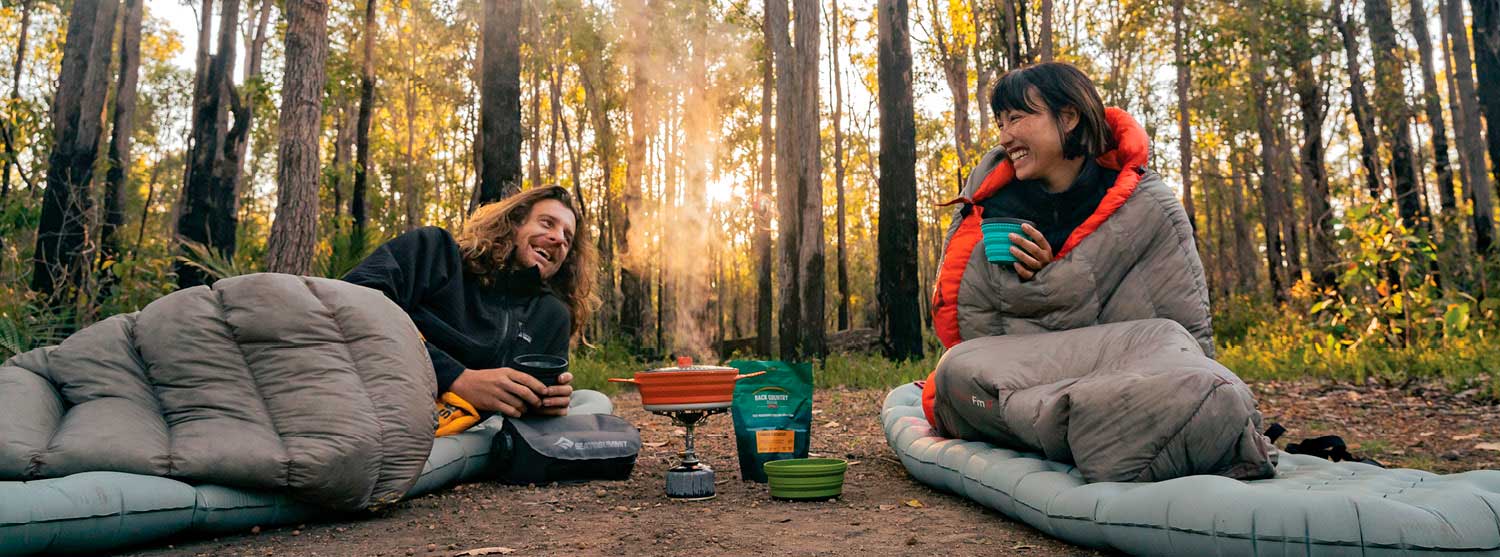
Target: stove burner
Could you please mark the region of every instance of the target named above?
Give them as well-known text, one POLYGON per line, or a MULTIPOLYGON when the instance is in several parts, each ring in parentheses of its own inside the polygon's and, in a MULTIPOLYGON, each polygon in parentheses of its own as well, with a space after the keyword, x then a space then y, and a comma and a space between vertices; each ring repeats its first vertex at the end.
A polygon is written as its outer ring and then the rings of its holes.
POLYGON ((712 468, 698 460, 694 449, 695 427, 711 415, 727 412, 728 404, 722 407, 699 409, 647 409, 653 413, 669 417, 675 424, 685 428, 685 450, 681 453, 682 462, 668 471, 666 477, 666 490, 668 497, 679 500, 690 501, 711 499, 716 495, 715 486, 715 475, 712 468))

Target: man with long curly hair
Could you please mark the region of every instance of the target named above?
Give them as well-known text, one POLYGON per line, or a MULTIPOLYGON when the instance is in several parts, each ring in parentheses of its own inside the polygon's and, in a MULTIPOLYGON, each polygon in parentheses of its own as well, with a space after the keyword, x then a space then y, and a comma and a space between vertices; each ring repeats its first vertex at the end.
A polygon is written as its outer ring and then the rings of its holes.
POLYGON ((456 237, 441 227, 425 227, 407 232, 383 244, 342 279, 382 291, 408 313, 424 337, 434 367, 440 394, 451 393, 480 411, 499 412, 507 416, 565 414, 573 392, 571 374, 564 373, 553 387, 511 366, 516 356, 535 353, 567 357, 571 339, 577 335, 598 303, 593 291, 597 258, 585 222, 566 189, 552 186, 531 189, 476 209, 456 237))

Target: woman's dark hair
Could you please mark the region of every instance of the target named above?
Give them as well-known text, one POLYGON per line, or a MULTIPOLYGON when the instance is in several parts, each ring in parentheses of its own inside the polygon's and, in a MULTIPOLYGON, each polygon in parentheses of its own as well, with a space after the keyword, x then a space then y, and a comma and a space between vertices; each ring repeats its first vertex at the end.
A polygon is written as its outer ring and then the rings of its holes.
POLYGON ((1039 113, 1041 107, 1035 106, 1031 97, 1034 91, 1055 120, 1064 107, 1072 107, 1077 111, 1079 119, 1072 131, 1063 134, 1062 155, 1070 159, 1082 156, 1096 157, 1114 148, 1113 136, 1105 120, 1103 103, 1094 85, 1085 74, 1072 65, 1058 62, 1049 62, 1011 70, 1002 76, 992 91, 989 104, 998 122, 1006 110, 1016 110, 1031 114, 1039 113))

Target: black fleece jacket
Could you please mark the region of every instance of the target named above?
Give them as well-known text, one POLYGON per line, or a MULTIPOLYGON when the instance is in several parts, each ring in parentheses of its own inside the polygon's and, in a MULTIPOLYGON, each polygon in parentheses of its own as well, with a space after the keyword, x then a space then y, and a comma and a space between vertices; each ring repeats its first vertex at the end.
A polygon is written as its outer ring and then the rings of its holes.
POLYGON ((1119 172, 1103 168, 1090 158, 1084 164, 1078 175, 1068 189, 1058 193, 1049 193, 1043 180, 1024 180, 1011 183, 1003 187, 995 194, 979 203, 984 209, 984 218, 999 217, 1019 218, 1032 221, 1047 240, 1055 255, 1075 229, 1097 210, 1108 189, 1114 184, 1119 172))
POLYGON ((459 246, 445 229, 426 226, 403 234, 379 247, 342 280, 379 290, 407 312, 425 339, 433 363, 440 392, 445 392, 464 370, 508 367, 517 355, 543 353, 567 357, 572 321, 566 305, 545 283, 535 267, 509 272, 498 277, 490 287, 465 270, 459 246))

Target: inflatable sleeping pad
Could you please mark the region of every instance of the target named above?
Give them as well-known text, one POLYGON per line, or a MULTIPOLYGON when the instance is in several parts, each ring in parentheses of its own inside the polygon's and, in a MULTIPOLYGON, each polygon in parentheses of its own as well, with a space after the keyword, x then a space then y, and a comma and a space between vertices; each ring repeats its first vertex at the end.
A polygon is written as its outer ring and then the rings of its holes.
MULTIPOLYGON (((246 531, 254 526, 266 527, 359 516, 355 514, 343 515, 296 501, 278 493, 248 491, 214 485, 192 485, 169 478, 114 472, 86 472, 59 478, 24 482, 0 481, 0 555, 65 554, 105 551, 179 534, 217 534, 246 531)), ((418 480, 405 497, 417 497, 454 484, 475 479, 486 468, 492 439, 504 421, 497 416, 463 433, 437 438, 418 480)), ((574 393, 570 412, 576 414, 612 413, 612 403, 601 392, 582 390, 574 393)))
POLYGON ((1340 555, 1378 556, 1475 554, 1500 556, 1500 471, 1485 470, 1446 475, 1407 469, 1386 469, 1359 463, 1335 463, 1304 455, 1281 454, 1275 479, 1240 481, 1220 476, 1198 475, 1151 483, 1085 482, 1075 467, 984 443, 938 438, 924 418, 920 403, 921 389, 907 384, 892 391, 885 400, 881 414, 887 439, 912 477, 932 487, 959 494, 1060 539, 1083 546, 1113 549, 1136 555, 1227 556, 1340 555))

